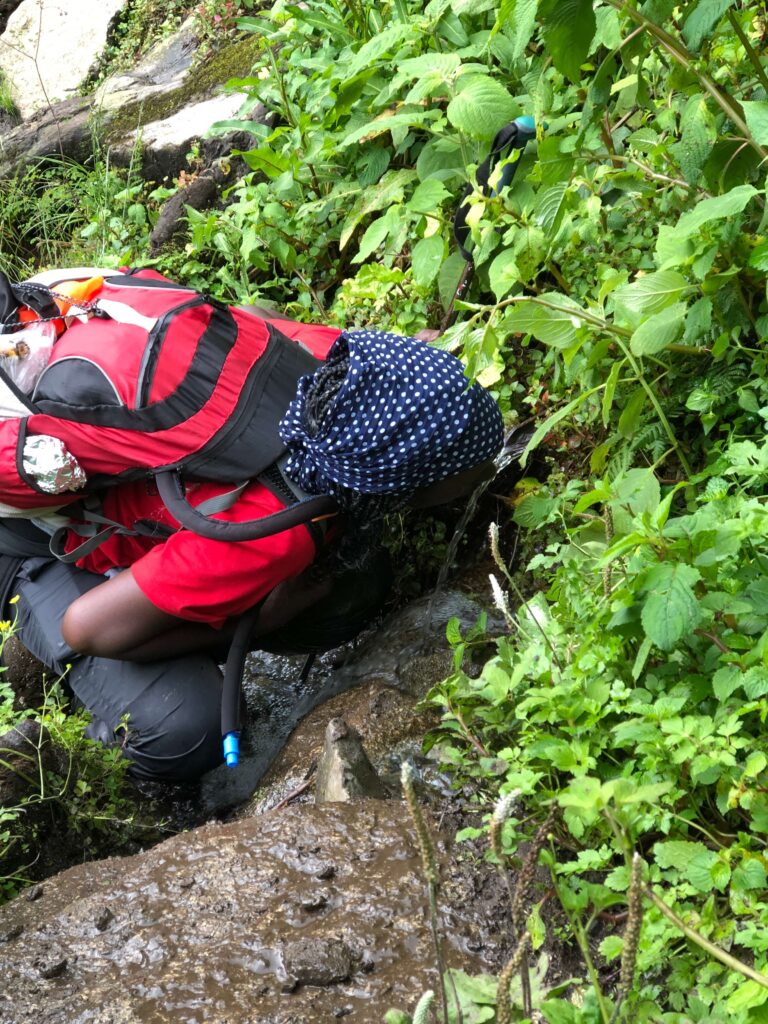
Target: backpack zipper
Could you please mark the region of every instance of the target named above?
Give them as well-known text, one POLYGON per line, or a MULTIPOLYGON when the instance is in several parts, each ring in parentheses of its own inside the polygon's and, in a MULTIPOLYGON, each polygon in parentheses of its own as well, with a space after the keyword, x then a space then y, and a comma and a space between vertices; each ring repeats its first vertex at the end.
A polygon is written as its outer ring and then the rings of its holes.
POLYGON ((208 300, 203 296, 197 294, 194 298, 176 306, 166 312, 158 321, 148 335, 148 339, 137 378, 135 410, 146 406, 153 381, 160 350, 171 321, 176 315, 188 309, 206 304, 208 300))

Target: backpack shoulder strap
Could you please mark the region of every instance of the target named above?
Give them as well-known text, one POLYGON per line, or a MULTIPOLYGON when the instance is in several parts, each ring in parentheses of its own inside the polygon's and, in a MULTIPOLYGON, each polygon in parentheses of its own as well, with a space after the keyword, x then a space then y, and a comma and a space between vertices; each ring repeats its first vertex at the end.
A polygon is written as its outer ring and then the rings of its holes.
POLYGON ((239 541, 260 539, 338 512, 338 506, 335 500, 329 496, 309 496, 294 503, 281 511, 259 519, 233 523, 213 519, 192 506, 186 497, 182 480, 178 472, 174 470, 167 470, 156 474, 155 479, 160 497, 168 510, 180 524, 191 531, 209 539, 225 541, 239 541))

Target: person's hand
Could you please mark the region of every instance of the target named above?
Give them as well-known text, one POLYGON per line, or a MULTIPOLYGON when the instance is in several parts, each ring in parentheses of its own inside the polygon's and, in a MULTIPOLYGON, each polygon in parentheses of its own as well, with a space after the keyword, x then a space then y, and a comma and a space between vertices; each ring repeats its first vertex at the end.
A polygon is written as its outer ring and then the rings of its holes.
POLYGON ((435 341, 440 335, 440 331, 435 329, 424 328, 413 336, 417 339, 429 343, 435 341))

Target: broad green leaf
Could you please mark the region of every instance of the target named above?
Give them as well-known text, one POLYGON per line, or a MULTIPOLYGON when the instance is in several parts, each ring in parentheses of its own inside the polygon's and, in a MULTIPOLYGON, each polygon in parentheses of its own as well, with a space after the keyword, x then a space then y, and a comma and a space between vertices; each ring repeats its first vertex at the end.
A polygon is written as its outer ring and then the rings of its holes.
POLYGON ((532 335, 544 343, 558 349, 570 348, 577 340, 577 330, 585 325, 582 316, 583 310, 575 301, 559 293, 546 293, 538 297, 538 302, 531 301, 519 303, 510 316, 509 325, 512 330, 532 335), (539 304, 542 302, 552 303, 546 306, 539 304))
POLYGON ((459 250, 454 250, 443 263, 438 274, 438 290, 443 308, 447 310, 454 296, 465 266, 465 261, 459 250))
POLYGON ((567 182, 563 181, 542 190, 537 196, 534 212, 537 222, 546 234, 554 234, 559 226, 564 208, 564 201, 568 186, 567 182))
POLYGON ((457 992, 462 1000, 463 1005, 475 1004, 493 1006, 495 1005, 498 980, 490 975, 470 975, 463 971, 453 969, 450 973, 457 992))
POLYGON ((542 179, 542 186, 552 185, 564 181, 569 182, 574 170, 574 157, 572 153, 563 150, 563 140, 552 136, 543 139, 538 148, 538 163, 542 179))
POLYGON ((692 304, 686 316, 684 336, 682 340, 684 344, 694 346, 699 345, 706 337, 711 327, 712 321, 712 301, 707 297, 702 297, 692 304))
POLYGON ((708 852, 706 847, 702 843, 678 840, 657 842, 653 848, 656 864, 663 869, 676 869, 685 875, 692 860, 699 854, 708 852))
POLYGON ((381 245, 390 233, 397 228, 399 221, 403 215, 400 205, 393 205, 384 215, 371 222, 361 239, 359 249, 351 263, 362 263, 381 245))
POLYGON ((751 254, 748 262, 750 267, 764 272, 768 272, 768 242, 763 242, 755 247, 751 254))
POLYGON ((283 154, 276 152, 268 147, 261 147, 241 153, 242 157, 251 169, 260 171, 270 178, 277 178, 290 168, 290 159, 283 154))
POLYGON ((580 1008, 562 998, 544 1001, 541 1005, 541 1010, 548 1024, 580 1024, 584 1019, 580 1008))
POLYGON ((698 0, 697 3, 685 5, 691 9, 686 18, 682 31, 683 38, 688 46, 693 50, 698 50, 704 39, 709 36, 727 10, 733 6, 734 0, 698 0))
POLYGON ((510 4, 509 0, 505 6, 504 16, 499 11, 499 21, 506 20, 512 21, 514 29, 513 34, 513 40, 514 46, 513 55, 516 60, 522 57, 534 33, 538 4, 538 0, 514 0, 510 4))
POLYGON ((619 935, 608 935, 600 943, 598 948, 602 956, 608 961, 614 960, 621 955, 623 948, 623 938, 619 935))
POLYGON ((718 856, 713 850, 700 850, 691 859, 686 868, 685 875, 689 882, 697 889, 702 892, 710 892, 715 886, 715 877, 714 870, 718 863, 718 856))
POLYGON ((414 281, 421 287, 425 287, 433 282, 437 275, 443 260, 444 250, 444 243, 442 237, 439 233, 420 239, 415 245, 412 252, 412 265, 414 281))
POLYGON ((402 201, 405 189, 413 180, 416 172, 406 169, 387 172, 375 186, 366 190, 359 198, 347 217, 342 230, 340 240, 340 248, 345 248, 358 224, 369 214, 384 209, 402 201))
POLYGON ((464 163, 460 142, 457 138, 434 136, 423 147, 416 163, 419 180, 425 181, 431 178, 442 181, 452 178, 461 178, 463 184, 465 180, 464 163))
POLYGON ((755 700, 768 694, 768 668, 761 665, 750 668, 744 675, 742 679, 742 684, 748 699, 755 700))
POLYGON ((502 299, 513 286, 519 282, 520 276, 514 253, 511 249, 504 249, 494 259, 489 268, 489 280, 491 288, 497 301, 502 299))
POLYGON ((368 147, 364 160, 360 166, 358 177, 359 183, 365 189, 378 182, 389 167, 391 156, 390 150, 383 147, 368 147))
POLYGON ((678 239, 684 239, 689 237, 699 230, 703 225, 712 221, 728 218, 742 211, 753 197, 757 195, 757 191, 752 185, 744 184, 736 187, 725 194, 704 199, 699 202, 694 209, 682 215, 678 221, 674 231, 678 239))
POLYGON ((666 562, 653 567, 646 578, 646 597, 640 618, 647 634, 661 650, 671 650, 679 640, 693 632, 700 619, 701 611, 692 586, 702 577, 699 571, 692 566, 676 562, 666 562))
POLYGON ((706 98, 702 95, 694 95, 688 101, 681 117, 681 140, 669 148, 679 163, 686 181, 691 184, 695 184, 699 181, 703 167, 710 155, 717 136, 714 117, 707 106, 706 98))
MULTIPOLYGON (((742 1015, 744 1011, 763 1006, 768 999, 768 989, 752 980, 743 981, 731 994, 726 1001, 725 1006, 730 1014, 738 1015, 737 1019, 745 1019, 742 1015)), ((748 1020, 758 1020, 751 1013, 748 1020)))
POLYGON ((492 138, 501 127, 520 113, 519 105, 499 81, 483 75, 467 75, 459 81, 460 90, 458 94, 448 105, 447 116, 452 125, 470 136, 483 139, 492 138))
POLYGON ((762 889, 766 887, 766 869, 762 862, 755 857, 750 857, 740 863, 734 870, 732 876, 732 885, 739 890, 749 890, 762 889))
POLYGON ((545 0, 540 6, 540 13, 543 21, 542 34, 547 51, 551 55, 554 66, 576 84, 580 79, 580 68, 588 56, 590 45, 596 29, 596 22, 592 0, 545 0))
POLYGON ((613 293, 615 302, 633 312, 647 316, 658 313, 678 300, 689 282, 678 271, 664 270, 637 277, 631 284, 620 287, 613 293))
POLYGON ((712 679, 713 692, 719 701, 723 702, 742 685, 742 673, 736 666, 729 665, 722 667, 716 671, 712 679))
POLYGON ((557 506, 556 500, 542 495, 530 494, 523 498, 513 515, 513 520, 519 525, 527 529, 535 529, 546 523, 550 515, 557 506))
POLYGON ((741 104, 745 114, 747 125, 756 142, 762 145, 768 144, 768 101, 746 101, 741 104))
POLYGON ((621 436, 627 438, 631 437, 634 433, 645 403, 646 397, 646 391, 640 386, 637 387, 625 406, 619 418, 618 429, 621 436))
POLYGON ((393 53, 406 38, 414 33, 415 25, 409 22, 395 22, 395 23, 362 45, 354 56, 341 67, 344 75, 343 81, 348 82, 360 72, 367 69, 387 53, 393 53))
POLYGON ((671 344, 677 341, 682 333, 687 307, 684 303, 676 303, 647 318, 635 331, 630 340, 630 347, 633 353, 640 356, 652 354, 662 351, 671 344))
POLYGON ((427 179, 418 186, 406 204, 406 208, 418 213, 427 214, 435 211, 450 194, 443 183, 435 179, 427 179))
POLYGON ((659 482, 652 468, 632 468, 616 479, 612 486, 613 494, 610 501, 616 513, 619 509, 626 510, 633 516, 639 515, 645 512, 652 513, 656 511, 660 503, 660 487, 659 482))
POLYGON ((443 53, 431 52, 418 57, 408 58, 399 61, 397 66, 398 76, 407 79, 421 78, 428 75, 438 76, 444 81, 448 79, 457 71, 461 64, 461 59, 456 53, 443 53))
POLYGON ((422 125, 435 121, 441 117, 439 110, 428 110, 420 109, 414 106, 410 111, 401 110, 398 114, 387 111, 381 114, 372 121, 366 123, 350 132, 339 144, 339 148, 343 149, 359 143, 363 140, 373 139, 385 133, 422 125))

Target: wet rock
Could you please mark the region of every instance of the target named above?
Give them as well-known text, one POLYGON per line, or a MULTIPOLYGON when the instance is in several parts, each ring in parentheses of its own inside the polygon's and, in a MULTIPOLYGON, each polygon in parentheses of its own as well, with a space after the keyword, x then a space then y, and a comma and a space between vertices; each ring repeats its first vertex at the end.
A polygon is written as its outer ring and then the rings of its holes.
POLYGON ((349 802, 364 798, 386 798, 387 794, 364 750, 359 733, 348 725, 342 718, 333 718, 327 726, 323 754, 318 765, 315 798, 317 803, 336 801, 349 802))
POLYGON ((40 958, 35 961, 35 967, 39 976, 44 979, 51 979, 59 977, 66 971, 68 964, 67 958, 57 952, 52 952, 40 958))
MULTIPOLYGON (((73 1024, 73 1020, 110 1024, 186 1020, 194 1006, 206 1007, 211 1020, 261 1024, 326 1024, 340 1008, 352 1007, 351 1020, 378 1021, 390 1005, 411 1005, 415 994, 436 985, 426 894, 408 810, 398 801, 363 801, 353 804, 303 805, 224 825, 211 825, 175 836, 141 855, 76 866, 46 881, 45 899, 29 903, 23 896, 0 908, 0 934, 21 923, 25 938, 0 945, 0 1021, 4 1024, 73 1024), (328 903, 316 912, 300 909, 297 902, 327 890, 328 903), (100 932, 93 924, 107 905, 115 918, 100 932), (57 977, 45 981, 39 973, 65 961, 57 977), (319 886, 317 873, 332 864, 336 872, 319 886), (179 881, 192 876, 196 884, 180 891, 179 881)), ((447 965, 476 974, 496 966, 486 959, 491 939, 475 953, 467 949, 479 936, 473 903, 462 891, 455 903, 445 901, 447 965)), ((448 856, 447 872, 457 870, 448 856)))
MULTIPOLYGON (((230 78, 249 74, 258 41, 250 39, 229 44, 202 64, 193 65, 198 42, 190 19, 179 32, 160 42, 134 69, 111 76, 90 96, 71 95, 72 90, 49 90, 51 102, 22 105, 23 123, 12 128, 12 121, 0 124, 3 144, 0 160, 0 177, 7 177, 41 157, 53 154, 83 163, 93 156, 92 119, 98 117, 100 139, 109 146, 112 163, 126 165, 133 161, 139 134, 142 146, 142 173, 147 180, 162 181, 188 169, 185 157, 194 141, 199 145, 203 167, 230 155, 232 149, 246 149, 254 144, 248 121, 269 122, 270 115, 260 104, 243 122, 243 129, 210 139, 203 138, 214 121, 232 118, 244 101, 241 94, 221 92, 224 83, 230 78)), ((66 68, 70 65, 72 32, 68 25, 76 23, 76 32, 84 25, 89 29, 87 9, 98 0, 87 0, 67 6, 58 0, 44 0, 67 18, 67 27, 59 29, 57 45, 67 39, 66 61, 59 56, 48 60, 48 68, 66 68)), ((0 46, 0 58, 22 69, 27 62, 12 49, 0 46)), ((110 10, 123 5, 127 0, 103 0, 98 25, 110 10)), ((34 7, 36 12, 38 0, 25 0, 13 18, 34 7)), ((247 169, 241 161, 231 161, 231 177, 247 169)))
POLYGON ((104 48, 109 29, 114 19, 126 5, 127 0, 77 0, 77 4, 65 4, 58 0, 24 0, 8 19, 5 30, 0 38, 0 68, 8 80, 15 103, 25 118, 56 101, 72 97, 89 72, 104 48))
POLYGON ((41 728, 38 722, 26 718, 16 726, 0 736, 0 807, 12 807, 18 805, 24 798, 29 796, 39 788, 39 771, 38 750, 41 746, 41 728))
POLYGON ((321 889, 314 892, 309 893, 300 900, 300 905, 302 909, 311 912, 322 909, 327 906, 331 895, 327 889, 321 889))
POLYGON ((239 815, 259 814, 280 802, 304 780, 308 766, 322 754, 326 727, 331 719, 341 715, 359 734, 378 773, 389 752, 411 737, 419 746, 424 733, 438 720, 437 712, 416 711, 417 704, 431 686, 451 672, 452 656, 445 638, 445 625, 450 618, 457 617, 465 629, 474 624, 483 609, 462 592, 447 590, 432 598, 421 599, 385 619, 340 666, 331 668, 331 658, 302 685, 297 683, 302 659, 278 659, 290 668, 285 677, 276 676, 273 656, 257 655, 249 661, 251 677, 244 682, 245 693, 258 706, 249 708, 248 733, 237 772, 221 767, 204 778, 201 796, 208 811, 242 804, 239 815))
POLYGON ((0 0, 0 32, 4 32, 6 28, 9 16, 18 8, 23 0, 0 0))
POLYGON ((284 968, 288 976, 296 979, 297 984, 327 986, 346 981, 352 972, 353 964, 351 951, 343 941, 333 939, 307 938, 287 943, 282 950, 284 968))
POLYGON ((198 42, 192 20, 188 19, 177 32, 157 42, 132 69, 120 72, 107 78, 94 94, 94 104, 106 115, 143 106, 153 108, 157 102, 170 93, 184 88, 191 70, 198 42))
POLYGON ((98 931, 104 931, 114 919, 114 915, 108 907, 102 906, 96 910, 94 918, 94 925, 98 931))
POLYGON ((18 635, 11 635, 2 644, 2 664, 6 668, 2 678, 12 686, 15 696, 15 706, 20 709, 39 708, 44 701, 43 680, 50 675, 50 670, 31 653, 23 644, 18 635))
POLYGON ((0 930, 0 944, 9 942, 20 936, 23 932, 23 926, 19 923, 10 923, 1 929, 0 930))

